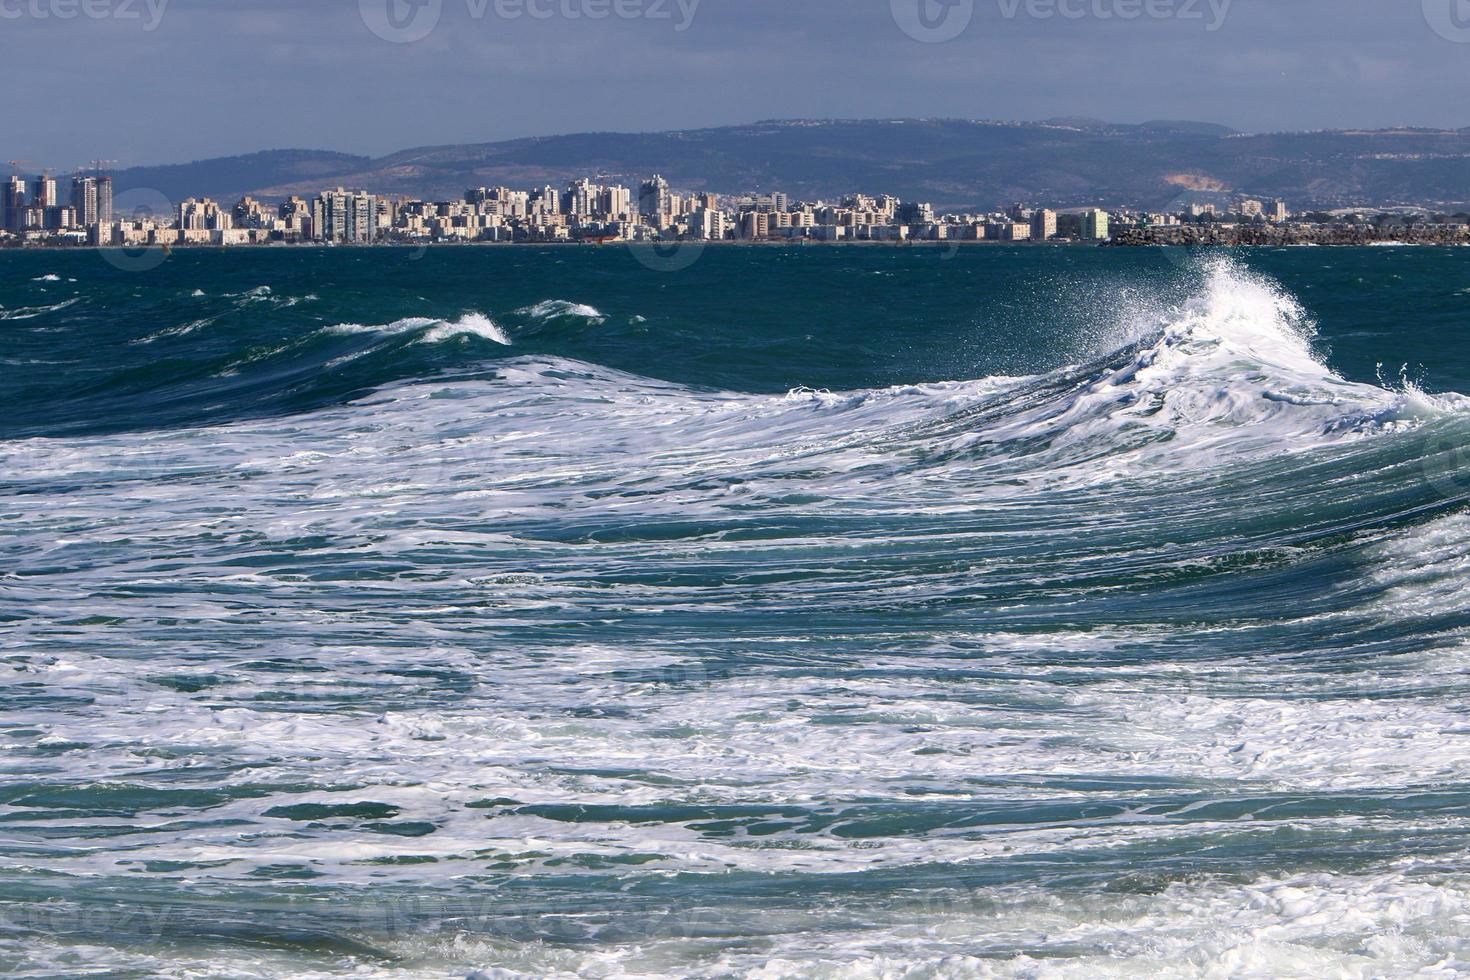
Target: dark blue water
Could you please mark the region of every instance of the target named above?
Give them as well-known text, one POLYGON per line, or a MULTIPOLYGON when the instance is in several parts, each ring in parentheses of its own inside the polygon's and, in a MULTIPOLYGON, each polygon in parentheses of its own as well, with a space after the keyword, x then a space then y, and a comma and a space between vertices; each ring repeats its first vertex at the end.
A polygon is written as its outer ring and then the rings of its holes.
POLYGON ((1470 719, 1466 713, 1470 459, 1470 253, 1462 249, 1298 249, 1218 255, 1074 248, 709 248, 681 269, 617 247, 178 251, 154 269, 130 273, 90 251, 0 252, 0 971, 8 975, 838 976, 1391 975, 1470 969, 1470 719))

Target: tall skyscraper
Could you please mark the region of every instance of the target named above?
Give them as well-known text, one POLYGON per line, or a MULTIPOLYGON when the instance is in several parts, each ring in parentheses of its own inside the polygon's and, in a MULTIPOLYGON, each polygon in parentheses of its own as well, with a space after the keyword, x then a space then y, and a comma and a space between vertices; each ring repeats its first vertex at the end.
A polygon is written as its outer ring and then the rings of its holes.
POLYGON ((312 228, 314 237, 321 240, 351 243, 369 243, 376 240, 378 227, 378 204, 375 196, 364 192, 350 192, 340 189, 322 193, 313 204, 312 228))
POLYGON ((97 180, 97 220, 99 228, 110 229, 113 222, 113 197, 112 178, 108 176, 100 176, 97 180))
POLYGON ((83 228, 92 228, 98 225, 98 180, 93 177, 75 176, 72 180, 72 193, 71 198, 77 224, 83 228))
POLYGON ((56 180, 47 176, 33 178, 30 193, 30 204, 37 207, 48 208, 56 206, 57 200, 56 180))
POLYGON ((25 202, 25 182, 19 175, 9 177, 0 193, 0 226, 7 230, 16 231, 21 227, 25 202))
POLYGON ((639 213, 645 217, 654 218, 670 214, 672 205, 668 182, 661 176, 656 174, 649 180, 642 182, 639 195, 639 213))
POLYGON ((601 203, 601 209, 605 214, 616 216, 627 214, 631 209, 631 191, 627 187, 616 185, 604 187, 601 203))
POLYGON ((583 178, 571 183, 568 188, 566 213, 584 219, 594 213, 602 190, 600 186, 593 184, 590 180, 583 178))

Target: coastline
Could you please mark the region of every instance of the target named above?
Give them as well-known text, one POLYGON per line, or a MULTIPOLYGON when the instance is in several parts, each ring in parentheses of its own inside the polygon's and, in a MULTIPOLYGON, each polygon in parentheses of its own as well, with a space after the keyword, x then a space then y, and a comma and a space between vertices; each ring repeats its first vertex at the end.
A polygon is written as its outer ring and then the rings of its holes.
POLYGON ((341 243, 310 241, 279 241, 223 245, 208 243, 148 244, 132 246, 49 242, 0 242, 0 252, 56 251, 61 252, 94 251, 137 253, 153 250, 194 252, 275 249, 401 249, 484 248, 650 248, 666 251, 711 247, 730 248, 926 248, 930 249, 1013 248, 1160 248, 1215 249, 1305 247, 1470 247, 1470 233, 1425 234, 1416 232, 1372 235, 1335 229, 1329 234, 1250 235, 1228 234, 1199 237, 1154 234, 1149 230, 1130 230, 1106 241, 1060 240, 1034 241, 946 240, 893 241, 739 240, 609 241, 530 241, 520 242, 466 241, 341 243))

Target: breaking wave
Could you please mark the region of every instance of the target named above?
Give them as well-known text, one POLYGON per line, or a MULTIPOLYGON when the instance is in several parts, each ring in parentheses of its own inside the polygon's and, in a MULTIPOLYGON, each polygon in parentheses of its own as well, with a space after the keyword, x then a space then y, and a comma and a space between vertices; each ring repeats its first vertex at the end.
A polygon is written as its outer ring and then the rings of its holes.
POLYGON ((1470 760, 1462 703, 1469 660, 1470 404, 1463 396, 1351 381, 1333 370, 1310 316, 1277 282, 1218 260, 1182 295, 1161 289, 1111 313, 1109 350, 1035 373, 830 390, 784 384, 765 392, 686 383, 610 366, 541 341, 611 336, 632 317, 568 303, 486 302, 447 318, 396 292, 357 324, 291 309, 295 329, 262 336, 237 305, 291 294, 237 288, 229 306, 135 332, 169 371, 108 369, 68 430, 55 417, 2 439, 5 672, 0 683, 12 753, 0 802, 7 852, 0 961, 64 973, 82 945, 91 961, 139 973, 693 976, 1390 975, 1465 969, 1470 760), (97 428, 93 416, 147 398, 153 423, 97 428), (200 419, 198 408, 232 399, 263 410, 200 419))

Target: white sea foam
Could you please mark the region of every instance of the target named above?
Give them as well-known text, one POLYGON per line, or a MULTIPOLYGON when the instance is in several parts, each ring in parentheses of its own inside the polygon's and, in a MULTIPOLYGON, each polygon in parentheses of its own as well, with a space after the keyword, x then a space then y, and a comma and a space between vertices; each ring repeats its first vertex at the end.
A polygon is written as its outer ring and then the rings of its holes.
POLYGON ((369 333, 391 335, 417 331, 440 322, 432 318, 413 317, 393 321, 387 324, 370 325, 353 323, 338 324, 323 328, 326 333, 351 334, 369 333))
POLYGON ((582 318, 597 323, 605 322, 605 315, 592 306, 563 300, 547 300, 515 312, 533 319, 542 321, 566 316, 582 318))
POLYGON ((426 343, 436 343, 467 336, 476 336, 508 347, 513 343, 504 330, 483 314, 475 313, 467 313, 456 321, 438 324, 427 331, 421 340, 426 343))
MULTIPOLYGON (((39 882, 187 881, 187 895, 266 888, 286 868, 325 906, 392 893, 498 894, 492 884, 611 875, 595 912, 621 913, 647 890, 666 912, 664 933, 561 944, 446 927, 361 936, 398 960, 228 950, 199 967, 188 948, 96 950, 91 960, 144 972, 387 976, 506 971, 535 976, 1370 976, 1463 971, 1470 906, 1462 881, 1410 860, 1373 858, 1383 827, 1429 839, 1443 868, 1470 861, 1462 806, 1411 803, 1470 783, 1470 742, 1457 690, 1470 647, 1449 621, 1464 604, 1466 519, 1443 512, 1399 532, 1403 508, 1436 506, 1415 466, 1424 428, 1458 423, 1459 401, 1342 381, 1314 357, 1309 325, 1279 290, 1228 265, 1213 269, 1198 297, 1141 327, 1138 347, 1096 366, 1034 377, 763 395, 695 389, 553 357, 512 357, 484 379, 404 384, 313 413, 205 428, 0 443, 0 467, 20 502, 1 515, 9 621, 4 674, 17 779, 118 797, 146 790, 138 815, 79 816, 42 795, 5 834, 39 882), (737 903, 683 912, 672 899, 692 877, 717 886, 789 879, 801 903, 737 903), (1321 868, 1357 838, 1369 841, 1357 868, 1239 872, 1283 840, 1321 868), (1035 884, 1036 867, 1078 877, 1110 867, 1122 886, 1035 884), (1216 603, 1216 592, 1249 586, 1250 608, 1216 603), (1362 474, 1382 474, 1395 507, 1377 501, 1362 474), (1272 580, 1286 558, 1303 563, 1306 579, 1272 580), (379 817, 330 810, 365 802, 379 817)), ((328 329, 333 332, 510 341, 487 316, 328 329)), ((69 968, 61 947, 30 940, 15 956, 69 968)))
POLYGON ((21 320, 32 319, 65 309, 79 302, 79 297, 74 297, 55 304, 31 307, 23 307, 12 310, 0 310, 0 320, 21 320))
MULTIPOLYGON (((1223 260, 1209 268, 1199 295, 1169 310, 1140 304, 1131 330, 1144 338, 1136 349, 1090 376, 1061 372, 1052 377, 1004 378, 859 392, 811 392, 800 388, 782 402, 759 397, 694 393, 593 367, 543 359, 508 365, 501 375, 506 392, 536 386, 571 413, 555 424, 559 440, 575 446, 585 423, 588 451, 618 447, 657 463, 662 451, 681 459, 681 447, 701 451, 724 439, 741 456, 777 447, 767 435, 804 432, 834 463, 849 454, 855 466, 868 451, 886 452, 887 435, 911 431, 953 461, 927 478, 943 482, 947 476, 972 483, 982 471, 1009 472, 1034 483, 1083 486, 1162 469, 1208 471, 1231 461, 1313 451, 1367 434, 1415 425, 1467 407, 1457 396, 1429 396, 1409 386, 1395 390, 1345 381, 1323 365, 1312 349, 1312 329, 1298 305, 1278 289, 1223 260), (841 412, 874 408, 871 418, 814 418, 799 407, 803 403, 841 412)), ((453 322, 411 318, 376 326, 345 324, 328 329, 338 332, 423 333, 428 343, 471 334, 508 345, 507 332, 480 313, 453 322)), ((563 301, 550 301, 519 312, 540 319, 576 309, 563 301)), ((575 315, 602 317, 588 307, 575 315)))
POLYGON ((439 320, 421 317, 406 318, 380 325, 340 324, 325 328, 326 332, 344 334, 370 333, 389 336, 410 333, 422 333, 421 341, 427 343, 438 343, 462 337, 474 336, 507 346, 512 345, 512 340, 501 327, 488 317, 480 313, 470 312, 453 321, 439 320))

